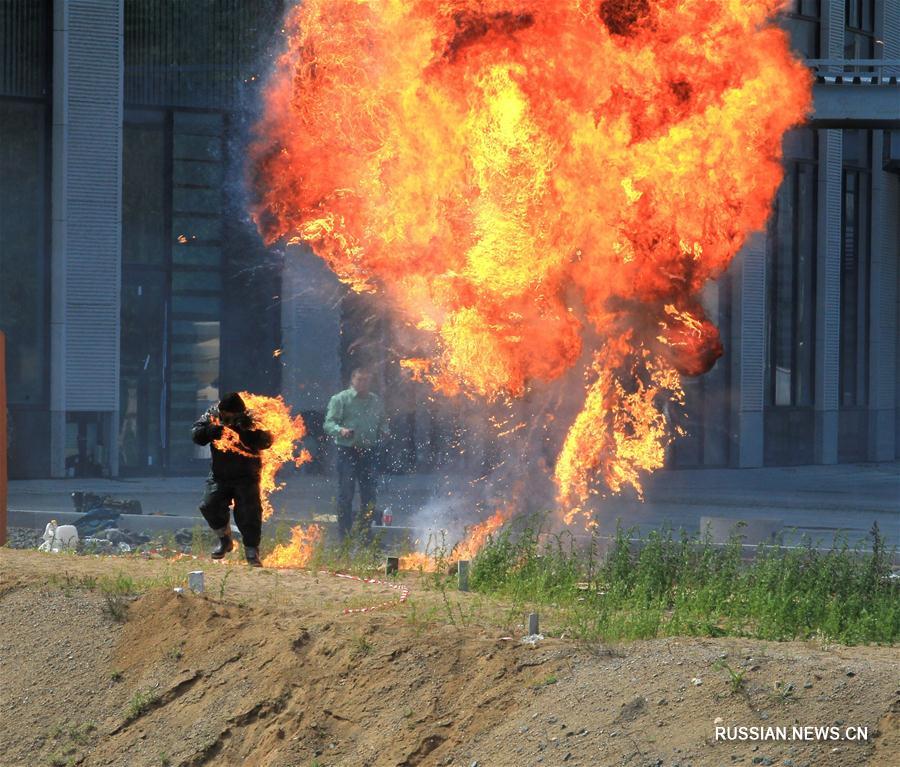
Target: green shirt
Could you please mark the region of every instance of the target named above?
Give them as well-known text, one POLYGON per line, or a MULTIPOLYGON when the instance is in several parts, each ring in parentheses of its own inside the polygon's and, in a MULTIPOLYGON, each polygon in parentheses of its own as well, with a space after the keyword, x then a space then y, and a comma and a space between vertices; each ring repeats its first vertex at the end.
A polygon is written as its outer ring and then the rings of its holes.
POLYGON ((365 397, 359 396, 354 388, 351 387, 334 395, 329 402, 324 425, 325 432, 334 438, 337 445, 341 446, 366 448, 373 447, 382 435, 386 425, 383 405, 379 397, 371 392, 365 397), (354 434, 347 438, 340 436, 341 428, 353 429, 354 434))

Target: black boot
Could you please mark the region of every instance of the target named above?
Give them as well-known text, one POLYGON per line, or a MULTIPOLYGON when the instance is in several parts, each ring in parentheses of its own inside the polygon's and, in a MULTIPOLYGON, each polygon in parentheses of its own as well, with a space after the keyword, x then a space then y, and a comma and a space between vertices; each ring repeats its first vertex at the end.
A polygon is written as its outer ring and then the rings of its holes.
POLYGON ((228 534, 219 537, 219 542, 216 548, 211 553, 211 558, 215 560, 223 559, 225 555, 233 550, 234 546, 234 542, 230 534, 228 534))
POLYGON ((257 547, 253 547, 245 546, 245 557, 248 565, 252 567, 262 567, 262 563, 259 557, 259 552, 257 547))

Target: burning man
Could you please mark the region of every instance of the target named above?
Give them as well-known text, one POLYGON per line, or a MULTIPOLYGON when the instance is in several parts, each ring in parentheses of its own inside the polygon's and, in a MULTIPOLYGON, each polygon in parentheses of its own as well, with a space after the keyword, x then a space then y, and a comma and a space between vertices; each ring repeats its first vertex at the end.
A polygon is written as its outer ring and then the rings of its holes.
POLYGON ((262 509, 260 492, 261 452, 272 445, 273 437, 269 432, 257 428, 240 395, 236 393, 229 393, 222 398, 217 407, 211 408, 192 426, 192 437, 195 444, 211 447, 212 465, 205 496, 199 508, 209 525, 219 538, 219 545, 211 552, 212 559, 221 559, 235 547, 230 531, 229 506, 234 501, 234 520, 243 538, 246 560, 252 567, 262 567, 258 549, 261 535, 262 509), (234 432, 236 439, 228 441, 226 431, 234 432), (225 436, 225 444, 218 442, 225 436))
POLYGON ((334 395, 329 403, 324 424, 324 431, 334 438, 337 446, 338 491, 337 512, 340 537, 345 538, 352 528, 354 521, 352 508, 356 484, 359 484, 362 519, 366 522, 374 520, 377 525, 381 523, 380 514, 376 509, 376 487, 375 464, 376 452, 379 440, 386 436, 386 420, 382 401, 371 389, 372 373, 364 368, 358 368, 352 372, 350 387, 334 395))

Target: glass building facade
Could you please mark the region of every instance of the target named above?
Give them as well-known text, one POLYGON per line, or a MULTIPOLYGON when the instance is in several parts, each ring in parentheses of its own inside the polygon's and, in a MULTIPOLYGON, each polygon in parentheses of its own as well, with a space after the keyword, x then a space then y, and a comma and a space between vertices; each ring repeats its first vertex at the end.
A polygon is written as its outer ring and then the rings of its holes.
POLYGON ((49 441, 48 403, 49 379, 50 192, 51 3, 47 0, 4 0, 0 5, 0 139, 0 327, 7 335, 6 373, 8 394, 11 474, 46 474, 49 469, 45 453, 27 450, 22 435, 33 435, 38 440, 49 441))
MULTIPOLYGON (((286 257, 264 249, 245 212, 242 153, 260 82, 273 56, 284 0, 169 2, 158 0, 99 0, 91 6, 121 28, 119 50, 99 68, 73 72, 93 89, 84 112, 60 115, 54 73, 54 11, 84 7, 73 0, 0 0, 0 328, 7 334, 11 477, 98 474, 130 475, 203 471, 206 457, 189 441, 189 425, 228 388, 283 395, 304 415, 318 448, 316 469, 328 468, 327 440, 321 439, 321 417, 331 391, 343 385, 357 362, 373 363, 392 418, 389 469, 431 471, 455 459, 491 465, 492 444, 467 444, 465 414, 438 408, 398 368, 401 332, 369 297, 351 295, 289 250, 286 257), (118 115, 120 194, 110 207, 87 212, 86 222, 115 220, 120 229, 117 270, 68 273, 68 261, 91 260, 92 248, 59 241, 56 229, 58 155, 91 124, 90 105, 118 115), (89 323, 94 307, 77 296, 58 295, 60 283, 90 288, 90 280, 115 280, 117 291, 94 288, 95 300, 115 291, 114 322, 89 323), (102 406, 70 395, 102 384, 110 374, 116 382, 102 406), (94 358, 92 348, 114 334, 116 354, 94 358), (66 123, 68 139, 53 128, 66 123)), ((799 128, 784 137, 785 174, 766 231, 751 241, 728 273, 705 290, 701 301, 721 332, 726 354, 707 375, 685 381, 686 409, 673 416, 686 433, 670 449, 669 467, 780 465, 894 459, 898 454, 897 316, 897 268, 897 247, 885 223, 900 219, 898 177, 882 165, 884 134, 862 126, 844 130, 799 128)), ((808 59, 900 59, 900 10, 882 0, 791 0, 781 20, 796 51, 808 59)), ((84 44, 91 35, 91 17, 66 28, 84 44)), ((90 246, 89 227, 78 235, 90 246)))

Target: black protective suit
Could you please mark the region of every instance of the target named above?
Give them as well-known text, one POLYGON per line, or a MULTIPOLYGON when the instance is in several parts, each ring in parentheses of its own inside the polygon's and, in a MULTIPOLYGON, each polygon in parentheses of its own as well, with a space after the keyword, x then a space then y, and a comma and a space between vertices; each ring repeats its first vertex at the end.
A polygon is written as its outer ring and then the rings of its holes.
POLYGON ((234 519, 243 539, 244 547, 259 547, 261 531, 262 513, 260 493, 261 451, 271 446, 273 439, 269 432, 256 428, 249 413, 243 416, 234 428, 240 439, 242 450, 249 455, 218 449, 213 442, 217 437, 221 428, 217 409, 211 408, 192 426, 192 438, 195 443, 202 446, 211 445, 212 465, 205 496, 200 506, 200 511, 212 529, 221 537, 227 534, 229 523, 229 505, 234 501, 234 519))

